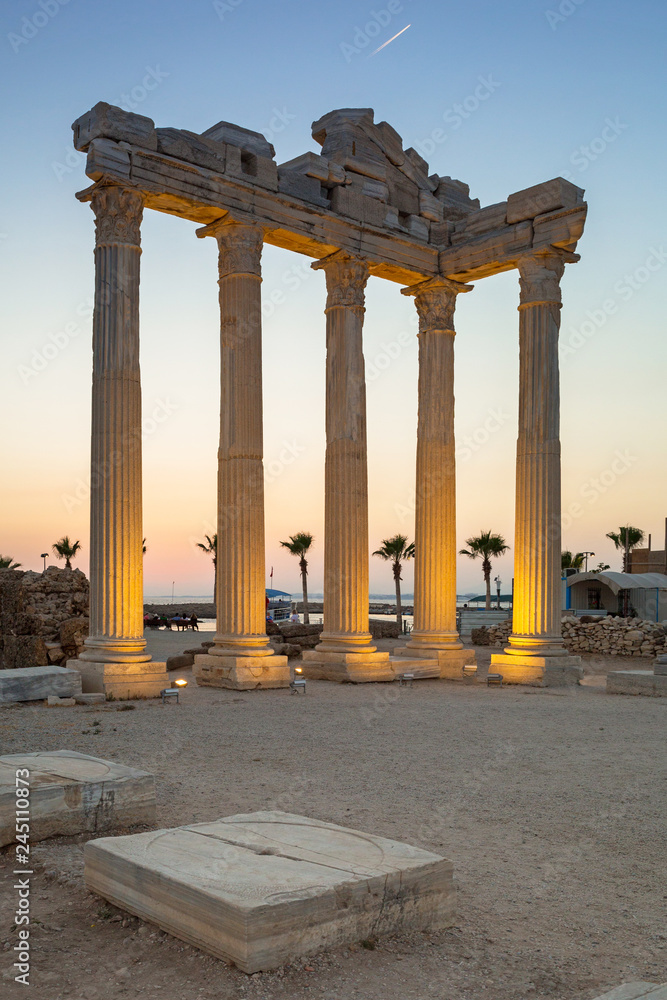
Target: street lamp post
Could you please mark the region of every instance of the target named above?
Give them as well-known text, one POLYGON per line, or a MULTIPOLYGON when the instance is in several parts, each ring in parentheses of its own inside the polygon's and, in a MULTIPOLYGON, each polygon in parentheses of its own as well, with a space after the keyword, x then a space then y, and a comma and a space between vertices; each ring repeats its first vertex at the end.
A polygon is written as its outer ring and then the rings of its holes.
POLYGON ((43 572, 47 571, 46 570, 46 560, 48 556, 48 553, 42 553, 40 558, 43 558, 44 562, 43 572))
POLYGON ((582 553, 585 559, 585 570, 583 571, 587 572, 588 560, 589 556, 594 556, 596 552, 590 551, 586 551, 582 553))
POLYGON ((494 581, 496 583, 497 595, 497 609, 500 610, 501 608, 501 586, 502 582, 500 576, 497 576, 494 581))

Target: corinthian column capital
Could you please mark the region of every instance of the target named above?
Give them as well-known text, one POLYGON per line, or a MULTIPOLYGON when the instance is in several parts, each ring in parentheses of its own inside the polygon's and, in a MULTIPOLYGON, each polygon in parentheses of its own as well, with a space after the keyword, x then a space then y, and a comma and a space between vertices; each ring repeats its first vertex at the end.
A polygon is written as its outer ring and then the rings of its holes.
POLYGON ((93 188, 90 195, 91 207, 95 215, 96 239, 96 246, 113 245, 123 245, 140 246, 140 230, 142 219, 144 202, 143 195, 136 189, 112 185, 103 184, 93 188))
POLYGON ((327 309, 336 306, 357 307, 363 309, 365 300, 365 288, 369 275, 369 268, 367 263, 364 259, 348 254, 343 251, 336 251, 334 254, 312 263, 311 267, 316 270, 321 269, 325 271, 327 290, 327 309))
POLYGON ((258 226, 239 223, 228 223, 218 227, 215 232, 219 249, 219 275, 221 279, 228 275, 243 274, 261 277, 261 257, 264 237, 262 229, 258 226))
POLYGON ((580 256, 568 251, 552 248, 542 250, 520 257, 517 264, 520 277, 520 307, 540 303, 562 304, 560 281, 563 275, 566 263, 578 262, 580 256))
POLYGON ((401 294, 414 296, 419 319, 419 332, 455 332, 453 319, 457 295, 461 293, 471 291, 474 286, 454 281, 446 278, 433 278, 402 289, 401 294))

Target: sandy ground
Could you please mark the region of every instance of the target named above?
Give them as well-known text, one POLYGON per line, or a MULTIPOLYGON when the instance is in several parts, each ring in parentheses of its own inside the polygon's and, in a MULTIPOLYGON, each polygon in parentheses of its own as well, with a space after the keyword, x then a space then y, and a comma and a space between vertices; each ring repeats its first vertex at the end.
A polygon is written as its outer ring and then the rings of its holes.
MULTIPOLYGON (((282 808, 423 846, 453 859, 459 896, 457 926, 447 931, 379 940, 373 950, 358 945, 330 952, 274 972, 249 977, 123 913, 87 892, 82 881, 82 839, 54 839, 34 845, 32 973, 30 989, 13 984, 14 851, 0 851, 0 996, 58 1000, 113 1000, 132 997, 168 1000, 226 1000, 232 998, 355 1000, 533 1000, 589 1000, 626 980, 667 981, 667 931, 665 927, 665 746, 667 699, 607 696, 599 676, 619 659, 587 661, 588 684, 571 691, 505 688, 426 681, 405 689, 394 685, 341 686, 310 681, 305 698, 282 691, 243 693, 188 687, 179 706, 148 700, 125 712, 119 703, 67 709, 23 706, 0 711, 0 751, 71 749, 142 767, 157 775, 158 826, 170 826, 263 808, 282 808)), ((191 634, 156 633, 149 639, 155 657, 198 644, 191 634)), ((477 658, 486 665, 491 651, 480 649, 477 658)))

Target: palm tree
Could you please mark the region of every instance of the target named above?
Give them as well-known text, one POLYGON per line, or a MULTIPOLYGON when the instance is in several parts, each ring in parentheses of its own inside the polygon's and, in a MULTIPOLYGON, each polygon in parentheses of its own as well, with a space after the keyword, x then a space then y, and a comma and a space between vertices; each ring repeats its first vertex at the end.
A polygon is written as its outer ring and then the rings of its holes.
POLYGON ((490 584, 492 567, 491 562, 491 557, 499 557, 510 549, 502 536, 498 534, 494 534, 490 531, 481 531, 479 535, 466 539, 467 549, 460 550, 460 554, 465 555, 473 559, 482 557, 482 567, 486 588, 486 611, 491 609, 491 588, 490 584))
POLYGON ((584 562, 585 557, 583 553, 577 553, 573 556, 572 551, 566 550, 561 553, 561 570, 570 569, 570 568, 580 570, 584 562))
POLYGON ((287 548, 291 553, 299 558, 299 564, 302 581, 304 612, 304 624, 309 624, 308 598, 307 585, 307 568, 308 564, 305 557, 309 550, 314 540, 314 536, 306 532, 302 532, 289 537, 289 541, 280 541, 281 546, 287 548))
POLYGON ((218 537, 216 532, 211 536, 205 535, 206 542, 198 542, 197 546, 204 552, 211 555, 214 567, 214 604, 217 604, 217 545, 218 537))
POLYGON ((415 547, 414 543, 407 544, 407 537, 399 534, 383 540, 380 548, 372 554, 392 563, 392 568, 395 584, 396 593, 397 623, 402 632, 402 612, 400 583, 401 579, 402 561, 414 558, 415 552, 415 547))
POLYGON ((611 532, 607 533, 606 537, 613 541, 616 549, 624 549, 623 562, 623 572, 629 572, 629 555, 632 549, 639 545, 644 540, 645 534, 643 530, 627 525, 619 528, 618 532, 611 532))
POLYGON ((81 549, 81 545, 80 541, 70 542, 69 536, 63 536, 60 540, 55 543, 52 547, 54 553, 58 559, 65 558, 65 568, 72 570, 71 560, 77 553, 81 549))
POLYGON ((15 569, 20 568, 21 564, 13 561, 13 557, 8 557, 0 555, 0 569, 15 569))

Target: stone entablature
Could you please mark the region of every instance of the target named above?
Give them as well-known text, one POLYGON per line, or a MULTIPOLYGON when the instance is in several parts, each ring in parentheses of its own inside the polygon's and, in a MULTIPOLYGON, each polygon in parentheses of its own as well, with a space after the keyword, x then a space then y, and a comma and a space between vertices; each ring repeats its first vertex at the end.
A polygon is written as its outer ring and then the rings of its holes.
POLYGON ((73 124, 75 148, 88 153, 86 172, 95 182, 103 178, 143 192, 145 206, 205 224, 220 220, 222 212, 232 213, 236 221, 258 223, 264 231, 264 241, 320 259, 340 249, 367 257, 371 273, 402 283, 443 275, 463 282, 516 267, 519 257, 537 249, 551 246, 573 251, 583 231, 587 208, 581 189, 560 177, 512 194, 506 201, 482 208, 463 182, 429 173, 428 163, 412 148, 404 150, 401 137, 387 122, 374 123, 373 109, 343 109, 332 111, 311 126, 313 137, 322 147, 321 153, 307 152, 278 166, 273 147, 261 134, 222 122, 200 134, 173 128, 156 128, 152 120, 100 102, 73 124))

